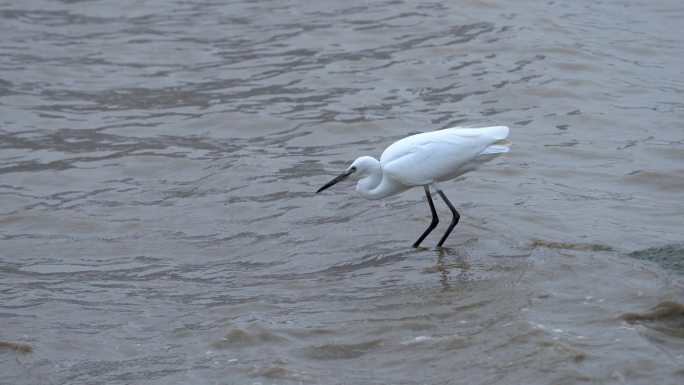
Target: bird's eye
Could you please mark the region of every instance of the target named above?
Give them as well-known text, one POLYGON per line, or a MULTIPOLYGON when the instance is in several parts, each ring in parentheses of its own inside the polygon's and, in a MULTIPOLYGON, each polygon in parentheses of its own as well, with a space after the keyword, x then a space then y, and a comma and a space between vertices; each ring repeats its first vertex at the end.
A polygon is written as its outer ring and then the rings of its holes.
POLYGON ((352 166, 351 169, 352 172, 356 172, 357 171, 357 167, 356 166, 352 166))

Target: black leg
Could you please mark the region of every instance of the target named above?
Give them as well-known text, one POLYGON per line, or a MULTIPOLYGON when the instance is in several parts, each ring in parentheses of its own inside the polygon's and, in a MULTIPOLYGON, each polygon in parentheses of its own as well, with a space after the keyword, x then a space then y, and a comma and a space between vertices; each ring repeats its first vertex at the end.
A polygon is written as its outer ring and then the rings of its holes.
POLYGON ((431 210, 432 216, 432 221, 430 225, 427 229, 413 245, 413 247, 418 247, 419 245, 430 232, 436 227, 439 222, 439 219, 436 212, 433 201, 431 197, 430 191, 428 186, 424 186, 425 191, 428 202, 431 210))
POLYGON ((452 221, 447 230, 439 242, 437 247, 441 247, 453 229, 457 224, 460 218, 460 216, 458 212, 447 198, 442 191, 438 189, 437 191, 444 201, 447 204, 453 215, 452 221))

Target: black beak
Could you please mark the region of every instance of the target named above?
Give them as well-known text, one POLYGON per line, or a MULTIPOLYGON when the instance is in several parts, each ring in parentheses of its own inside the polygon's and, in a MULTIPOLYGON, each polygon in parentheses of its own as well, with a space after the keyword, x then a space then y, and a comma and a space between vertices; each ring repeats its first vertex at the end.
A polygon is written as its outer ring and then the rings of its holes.
POLYGON ((330 187, 344 180, 349 177, 352 173, 352 171, 348 171, 338 176, 326 184, 316 191, 318 193, 329 188, 330 187))

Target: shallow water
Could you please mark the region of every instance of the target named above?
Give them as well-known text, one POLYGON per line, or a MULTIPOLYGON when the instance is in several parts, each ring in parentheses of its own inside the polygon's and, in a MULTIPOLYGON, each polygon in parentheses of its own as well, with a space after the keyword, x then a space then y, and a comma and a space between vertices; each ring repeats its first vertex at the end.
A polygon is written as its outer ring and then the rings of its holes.
POLYGON ((681 384, 684 379, 684 286, 672 263, 682 256, 684 199, 682 8, 677 0, 635 4, 629 1, 595 2, 470 1, 454 2, 179 2, 153 1, 58 1, 0 2, 0 293, 0 369, 7 384, 174 383, 230 384, 339 383, 681 384), (315 195, 314 191, 362 154, 378 156, 387 145, 408 134, 453 126, 510 125, 512 152, 443 187, 461 213, 461 222, 441 250, 434 250, 449 210, 436 198, 443 222, 418 250, 410 247, 431 220, 422 190, 417 189, 377 202, 356 198, 351 182, 315 195))

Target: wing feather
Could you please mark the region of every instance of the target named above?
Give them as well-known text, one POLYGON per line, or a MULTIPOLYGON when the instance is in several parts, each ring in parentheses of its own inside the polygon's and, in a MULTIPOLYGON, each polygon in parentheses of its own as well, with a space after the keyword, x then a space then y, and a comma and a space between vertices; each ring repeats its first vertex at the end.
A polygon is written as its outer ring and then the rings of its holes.
POLYGON ((506 126, 472 129, 454 128, 414 135, 400 140, 388 147, 382 155, 380 160, 384 173, 389 177, 403 184, 411 186, 424 185, 437 181, 450 179, 473 169, 473 160, 480 155, 491 145, 506 138, 509 130, 506 126))

